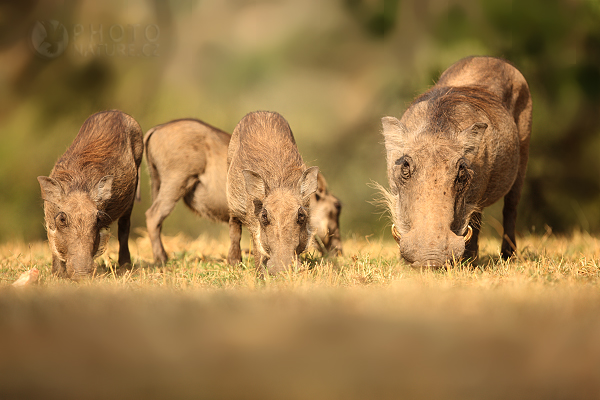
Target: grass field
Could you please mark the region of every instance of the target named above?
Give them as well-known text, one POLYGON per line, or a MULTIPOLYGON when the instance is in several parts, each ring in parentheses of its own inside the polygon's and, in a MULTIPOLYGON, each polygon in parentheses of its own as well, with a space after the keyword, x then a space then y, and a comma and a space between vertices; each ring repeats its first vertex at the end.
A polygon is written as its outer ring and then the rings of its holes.
POLYGON ((100 267, 94 279, 77 284, 51 276, 48 243, 5 243, 0 248, 0 398, 93 399, 165 398, 214 399, 224 398, 291 399, 553 399, 600 398, 600 239, 578 231, 565 238, 548 233, 520 238, 520 255, 507 263, 499 260, 499 240, 482 238, 480 264, 475 267, 453 265, 444 270, 413 270, 398 260, 396 243, 361 237, 348 238, 344 243, 345 257, 325 260, 309 252, 299 271, 275 278, 257 279, 251 258, 240 268, 223 263, 228 245, 226 237, 189 239, 183 236, 165 237, 165 246, 173 258, 166 266, 153 266, 149 240, 143 236, 130 242, 135 269, 116 273, 117 243, 112 241, 108 252, 97 261, 100 267), (20 290, 9 286, 20 274, 35 266, 41 271, 38 285, 20 290))

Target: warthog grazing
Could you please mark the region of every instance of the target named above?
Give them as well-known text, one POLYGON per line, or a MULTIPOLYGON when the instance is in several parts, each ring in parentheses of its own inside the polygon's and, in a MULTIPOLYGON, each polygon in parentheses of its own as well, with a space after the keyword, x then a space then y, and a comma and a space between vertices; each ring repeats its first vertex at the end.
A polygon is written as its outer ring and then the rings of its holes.
POLYGON ((57 162, 48 177, 42 176, 38 177, 44 202, 45 222, 49 243, 53 256, 53 273, 76 280, 92 273, 95 269, 94 259, 103 253, 107 245, 109 224, 118 219, 119 265, 131 264, 128 242, 130 222, 143 150, 141 127, 132 117, 117 110, 95 113, 84 122, 72 144, 57 162))
POLYGON ((241 253, 240 244, 242 224, 247 226, 251 233, 259 267, 261 271, 266 260, 266 268, 269 273, 273 274, 286 270, 307 247, 311 234, 310 223, 310 197, 317 189, 318 167, 306 168, 298 150, 291 130, 286 120, 280 114, 269 112, 254 112, 246 115, 238 124, 233 132, 228 151, 227 197, 230 211, 229 223, 231 244, 227 261, 232 265, 241 262, 241 253))
POLYGON ((229 134, 195 119, 181 119, 151 128, 144 137, 144 142, 151 181, 153 203, 146 213, 146 224, 155 260, 159 262, 166 262, 168 258, 162 243, 160 234, 163 221, 172 211, 178 201, 183 198, 186 205, 199 216, 225 222, 229 221, 229 213, 225 188, 227 175, 227 150, 230 139, 229 134))
POLYGON ((314 237, 317 247, 322 254, 330 253, 334 255, 342 255, 342 246, 339 225, 339 218, 341 211, 341 203, 338 198, 331 194, 328 189, 327 183, 323 175, 319 172, 318 177, 318 183, 316 192, 311 197, 310 203, 311 215, 311 225, 314 230, 314 237))
MULTIPOLYGON (((229 211, 226 194, 227 164, 227 151, 231 135, 196 119, 182 119, 168 122, 150 129, 144 137, 144 144, 151 180, 153 204, 146 212, 146 222, 155 260, 159 262, 166 262, 168 258, 160 237, 162 223, 174 208, 176 203, 182 198, 187 206, 198 215, 216 221, 229 222, 229 211)), ((315 228, 316 240, 322 253, 332 250, 338 255, 342 249, 339 230, 339 215, 341 208, 339 200, 328 191, 327 184, 323 176, 319 174, 318 189, 311 197, 311 222, 315 228)))
POLYGON ((470 57, 457 62, 443 73, 436 85, 415 100, 406 111, 400 121, 391 116, 382 119, 387 155, 387 173, 391 192, 386 195, 394 224, 392 228, 402 256, 414 266, 442 266, 446 261, 463 257, 475 260, 478 254, 478 239, 482 210, 504 196, 503 221, 504 233, 501 250, 503 259, 509 258, 516 249, 515 232, 516 215, 527 164, 531 122, 532 104, 527 82, 518 70, 503 60, 489 57, 470 57))

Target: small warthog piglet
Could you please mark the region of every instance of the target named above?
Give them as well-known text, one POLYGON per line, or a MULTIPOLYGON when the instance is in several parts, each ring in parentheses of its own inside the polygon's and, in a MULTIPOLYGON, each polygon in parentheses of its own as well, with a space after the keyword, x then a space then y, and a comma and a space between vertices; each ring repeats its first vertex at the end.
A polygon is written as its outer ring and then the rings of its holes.
MULTIPOLYGON (((153 203, 146 213, 146 222, 154 256, 156 262, 166 262, 168 257, 161 240, 161 229, 163 221, 172 211, 179 200, 183 198, 184 203, 198 215, 216 221, 229 222, 229 212, 226 194, 227 160, 227 149, 232 136, 197 119, 181 119, 162 124, 148 130, 144 138, 144 145, 151 181, 153 203)), ((314 226, 315 241, 319 250, 323 253, 339 254, 342 250, 339 231, 339 214, 341 207, 339 200, 329 192, 324 177, 319 173, 317 192, 311 196, 311 222, 314 226)))
POLYGON ((163 220, 172 212, 178 201, 182 198, 187 206, 201 217, 206 217, 215 221, 228 222, 229 214, 225 188, 227 173, 227 150, 230 139, 229 134, 195 119, 183 119, 173 121, 154 127, 147 132, 144 138, 147 161, 151 179, 153 204, 146 212, 146 224, 155 260, 159 262, 166 262, 168 258, 160 237, 163 220))
POLYGON ((316 192, 311 197, 310 205, 311 213, 311 225, 314 230, 313 235, 316 246, 322 254, 342 255, 342 245, 339 224, 339 219, 342 207, 339 199, 329 192, 327 183, 323 175, 319 172, 318 177, 318 184, 316 192))
POLYGON ((95 113, 84 122, 72 144, 59 159, 48 177, 42 176, 38 177, 44 202, 45 224, 53 259, 52 273, 76 280, 90 275, 95 269, 94 258, 102 254, 107 246, 109 225, 118 219, 119 262, 121 266, 131 263, 128 241, 131 214, 135 197, 139 171, 143 151, 142 132, 140 126, 131 116, 116 110, 95 113))
POLYGON ((281 115, 271 112, 254 112, 246 115, 238 124, 233 132, 228 151, 227 197, 230 211, 230 233, 231 245, 227 262, 234 264, 241 262, 241 253, 240 244, 242 224, 247 226, 251 233, 257 264, 262 271, 264 263, 268 272, 272 274, 285 271, 306 248, 311 237, 310 210, 310 197, 317 189, 318 167, 306 168, 298 150, 291 130, 287 122, 281 115))

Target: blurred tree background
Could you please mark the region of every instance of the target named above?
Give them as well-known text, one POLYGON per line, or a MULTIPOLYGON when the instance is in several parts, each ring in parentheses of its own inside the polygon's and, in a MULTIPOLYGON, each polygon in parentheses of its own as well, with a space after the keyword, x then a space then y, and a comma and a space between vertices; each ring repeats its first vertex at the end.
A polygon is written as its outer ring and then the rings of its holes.
MULTIPOLYGON (((528 80, 533 97, 534 115, 529 169, 520 206, 519 231, 541 231, 548 225, 555 231, 569 231, 577 227, 597 234, 600 230, 600 4, 597 0, 222 0, 162 1, 24 0, 0 2, 0 241, 44 239, 42 204, 36 176, 48 175, 55 161, 67 149, 84 120, 95 111, 118 108, 134 116, 145 130, 175 118, 195 117, 230 132, 246 113, 255 110, 277 110, 289 121, 306 163, 320 166, 333 192, 343 200, 342 234, 388 235, 387 222, 369 202, 377 194, 366 184, 373 179, 387 186, 380 118, 387 115, 400 117, 411 100, 434 83, 443 70, 462 57, 473 55, 501 56, 514 64, 528 80), (47 34, 46 43, 40 43, 40 31, 47 34)), ((182 231, 194 237, 203 231, 224 232, 225 226, 191 218, 189 211, 180 204, 164 224, 167 235, 182 231)), ((142 183, 143 202, 134 207, 133 228, 145 228, 144 212, 150 205, 149 178, 144 165, 142 183)), ((487 234, 496 235, 502 203, 486 210, 487 234)))

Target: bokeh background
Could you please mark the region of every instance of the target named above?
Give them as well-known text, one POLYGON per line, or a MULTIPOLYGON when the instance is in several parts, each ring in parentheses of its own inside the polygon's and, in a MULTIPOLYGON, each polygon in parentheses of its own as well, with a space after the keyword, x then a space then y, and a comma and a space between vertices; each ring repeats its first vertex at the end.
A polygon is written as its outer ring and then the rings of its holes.
MULTIPOLYGON (((367 185, 372 179, 386 185, 385 157, 380 130, 380 118, 387 115, 400 117, 412 99, 432 85, 444 69, 465 55, 488 55, 506 58, 519 68, 529 82, 533 98, 534 114, 530 162, 517 224, 520 232, 569 232, 576 228, 598 234, 600 228, 600 4, 597 0, 252 0, 121 1, 67 0, 0 1, 0 241, 44 239, 42 204, 36 176, 48 175, 55 161, 67 149, 84 120, 95 111, 118 108, 134 116, 145 130, 175 118, 196 117, 229 132, 246 113, 255 110, 277 110, 289 121, 306 163, 320 166, 334 192, 344 204, 341 221, 343 235, 390 236, 376 207, 369 203, 377 194, 367 185)), ((193 237, 203 232, 223 232, 225 226, 196 219, 181 203, 163 225, 167 234, 183 232, 193 237)), ((142 184, 143 202, 134 207, 133 226, 136 234, 143 234, 145 223, 144 213, 151 203, 149 181, 144 162, 142 184)), ((485 211, 485 234, 498 235, 501 203, 485 211)))

